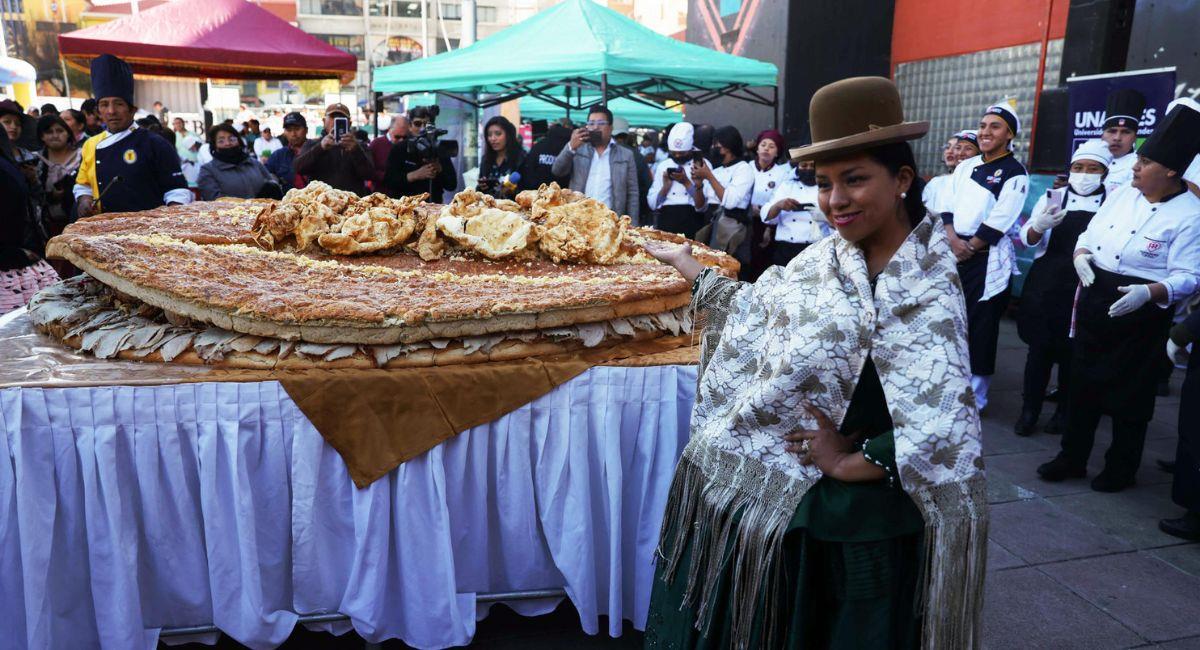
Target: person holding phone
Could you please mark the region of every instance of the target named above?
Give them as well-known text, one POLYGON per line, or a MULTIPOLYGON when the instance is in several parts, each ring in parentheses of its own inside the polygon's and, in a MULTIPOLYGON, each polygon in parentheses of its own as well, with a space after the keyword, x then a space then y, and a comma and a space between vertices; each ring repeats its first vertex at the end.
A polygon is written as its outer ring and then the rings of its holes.
MULTIPOLYGON (((775 226, 775 244, 772 261, 772 265, 785 266, 801 252, 830 233, 825 217, 818 207, 818 189, 815 183, 815 164, 811 161, 794 161, 794 173, 777 188, 770 199, 759 211, 759 217, 765 224, 775 226)), ((790 151, 797 152, 798 147, 790 151)))
POLYGON ((748 210, 754 189, 755 177, 753 165, 743 159, 744 151, 744 142, 738 130, 732 126, 724 126, 714 131, 712 146, 715 164, 711 166, 703 158, 693 161, 692 177, 703 184, 706 202, 712 214, 709 222, 711 230, 708 236, 700 235, 701 239, 711 246, 734 256, 747 272, 750 260, 750 224, 748 210))
POLYGON ((1133 167, 1133 181, 1109 196, 1076 242, 1072 263, 1081 283, 1075 303, 1072 368, 1067 407, 1067 421, 1058 456, 1037 468, 1042 479, 1052 482, 1085 477, 1100 420, 1106 415, 1111 418, 1112 442, 1105 455, 1103 470, 1090 482, 1093 491, 1116 492, 1133 485, 1141 460, 1148 423, 1154 414, 1158 380, 1161 375, 1163 357, 1176 306, 1200 289, 1200 199, 1189 192, 1182 178, 1200 144, 1200 106, 1184 102, 1172 108, 1138 150, 1139 160, 1133 167))
MULTIPOLYGON (((1021 243, 1035 250, 1035 258, 1023 286, 1018 323, 1018 334, 1028 346, 1024 377, 1022 410, 1013 430, 1019 436, 1030 436, 1036 429, 1052 368, 1057 364, 1060 390, 1064 396, 1069 393, 1071 358, 1070 328, 1076 290, 1078 282, 1072 264, 1072 257, 1079 235, 1086 229, 1105 199, 1106 193, 1103 182, 1112 159, 1108 147, 1100 140, 1089 140, 1081 144, 1072 156, 1067 188, 1046 191, 1033 208, 1030 219, 1020 229, 1021 243)), ((1060 433, 1064 422, 1066 407, 1062 399, 1046 428, 1048 433, 1060 433)))
POLYGON ((552 174, 560 176, 570 175, 570 189, 584 194, 605 204, 619 215, 629 215, 633 223, 639 223, 639 190, 634 150, 625 147, 617 146, 612 136, 614 118, 612 112, 604 106, 594 106, 589 111, 586 126, 575 129, 568 143, 559 154, 552 167, 552 174))
POLYGON ((326 108, 324 120, 324 137, 307 141, 293 161, 293 173, 306 177, 311 181, 322 181, 337 189, 355 192, 361 196, 366 193, 366 183, 373 177, 374 165, 369 154, 350 129, 350 111, 344 104, 334 103, 326 108))
POLYGON ((704 212, 707 202, 702 183, 693 179, 693 162, 698 152, 694 146, 694 127, 689 122, 679 122, 672 127, 667 138, 668 158, 655 165, 652 175, 652 182, 647 194, 647 200, 651 209, 656 211, 655 228, 679 234, 692 239, 703 225, 704 212))

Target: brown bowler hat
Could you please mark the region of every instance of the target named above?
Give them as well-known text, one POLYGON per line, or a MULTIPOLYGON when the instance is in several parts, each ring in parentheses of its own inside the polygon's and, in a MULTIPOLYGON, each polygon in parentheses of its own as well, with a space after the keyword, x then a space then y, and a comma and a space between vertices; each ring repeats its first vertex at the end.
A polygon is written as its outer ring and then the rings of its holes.
POLYGON ((905 122, 899 92, 891 80, 880 77, 854 77, 831 83, 819 89, 811 98, 809 116, 813 144, 790 151, 794 160, 820 160, 832 158, 881 145, 917 139, 925 135, 929 129, 929 122, 905 122))

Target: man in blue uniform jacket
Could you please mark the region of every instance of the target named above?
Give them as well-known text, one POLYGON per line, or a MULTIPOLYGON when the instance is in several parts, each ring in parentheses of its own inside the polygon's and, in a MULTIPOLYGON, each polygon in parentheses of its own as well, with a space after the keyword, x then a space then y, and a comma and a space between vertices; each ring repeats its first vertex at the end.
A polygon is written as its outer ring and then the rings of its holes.
POLYGON ((165 205, 191 203, 192 196, 182 173, 177 152, 165 139, 138 127, 134 122, 133 75, 130 66, 118 57, 105 54, 94 59, 91 64, 92 87, 100 115, 105 123, 105 130, 84 142, 81 163, 74 190, 79 217, 86 217, 98 212, 124 212, 146 210, 165 205))

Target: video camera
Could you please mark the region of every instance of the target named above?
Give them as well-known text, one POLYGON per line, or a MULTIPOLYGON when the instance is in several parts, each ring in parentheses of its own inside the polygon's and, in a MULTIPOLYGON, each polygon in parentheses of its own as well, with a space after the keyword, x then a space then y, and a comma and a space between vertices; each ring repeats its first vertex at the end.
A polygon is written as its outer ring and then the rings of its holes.
POLYGON ((410 157, 423 163, 433 162, 441 158, 455 158, 458 154, 458 142, 453 140, 441 140, 441 136, 448 134, 447 130, 437 128, 435 122, 440 110, 438 106, 434 105, 425 108, 422 112, 428 115, 429 123, 420 129, 419 133, 406 139, 407 150, 410 157))

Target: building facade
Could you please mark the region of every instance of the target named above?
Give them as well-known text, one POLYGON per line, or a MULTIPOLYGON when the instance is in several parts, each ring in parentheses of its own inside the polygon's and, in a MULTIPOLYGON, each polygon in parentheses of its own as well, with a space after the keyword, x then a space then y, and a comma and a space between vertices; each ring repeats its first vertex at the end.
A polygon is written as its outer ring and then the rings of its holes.
MULTIPOLYGON (((370 68, 396 64, 458 48, 463 34, 462 8, 460 0, 296 0, 296 23, 304 31, 354 55, 359 59, 358 73, 352 84, 342 89, 342 93, 353 93, 361 102, 369 98, 370 68)), ((532 16, 547 3, 536 0, 478 0, 476 38, 480 39, 532 16)))

